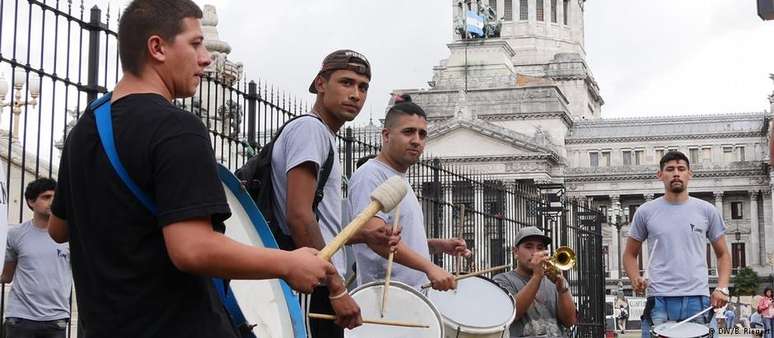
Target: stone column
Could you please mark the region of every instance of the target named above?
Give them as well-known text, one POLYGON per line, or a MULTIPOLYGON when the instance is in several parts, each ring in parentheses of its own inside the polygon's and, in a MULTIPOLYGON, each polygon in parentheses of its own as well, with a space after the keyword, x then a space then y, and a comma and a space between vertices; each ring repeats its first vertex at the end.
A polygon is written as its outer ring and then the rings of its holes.
POLYGON ((750 245, 749 256, 750 258, 749 265, 754 266, 761 265, 760 256, 761 251, 759 244, 759 230, 758 209, 758 205, 757 201, 759 193, 757 190, 749 191, 750 195, 750 245))
POLYGON ((475 214, 469 211, 473 210, 466 210, 466 220, 469 217, 474 217, 475 225, 475 240, 476 252, 475 261, 476 267, 489 266, 484 264, 484 258, 489 259, 489 252, 486 252, 486 249, 489 245, 489 237, 487 234, 487 230, 484 225, 485 225, 483 213, 483 204, 484 200, 483 195, 483 187, 479 185, 474 185, 474 210, 480 211, 475 214))
POLYGON ((715 201, 715 205, 722 219, 724 218, 723 213, 723 192, 721 191, 715 191, 714 194, 715 201))

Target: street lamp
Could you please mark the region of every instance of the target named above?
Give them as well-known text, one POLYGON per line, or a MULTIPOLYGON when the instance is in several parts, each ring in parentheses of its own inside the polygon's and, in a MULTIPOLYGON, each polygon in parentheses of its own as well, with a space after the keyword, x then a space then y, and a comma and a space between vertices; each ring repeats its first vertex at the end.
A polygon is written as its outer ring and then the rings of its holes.
POLYGON ((616 201, 613 205, 612 209, 608 215, 608 223, 616 228, 617 232, 617 248, 618 274, 619 284, 622 290, 622 270, 621 241, 621 237, 620 233, 623 226, 629 223, 629 208, 621 208, 620 203, 616 201))
POLYGON ((37 104, 37 99, 40 94, 40 84, 39 77, 33 73, 29 74, 29 80, 27 84, 27 89, 31 97, 31 100, 22 100, 23 88, 27 74, 23 69, 17 68, 15 72, 13 85, 14 93, 14 101, 6 103, 5 98, 9 88, 8 84, 2 73, 0 73, 0 122, 2 114, 2 108, 11 107, 11 111, 15 115, 12 129, 14 138, 18 138, 19 117, 24 107, 29 106, 34 108, 37 104))

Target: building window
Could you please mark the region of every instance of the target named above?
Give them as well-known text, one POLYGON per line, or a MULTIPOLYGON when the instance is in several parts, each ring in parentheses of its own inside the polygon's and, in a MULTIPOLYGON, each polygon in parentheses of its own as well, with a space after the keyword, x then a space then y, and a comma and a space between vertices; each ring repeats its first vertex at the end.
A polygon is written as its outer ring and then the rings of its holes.
POLYGON ((599 207, 599 212, 603 215, 605 219, 607 219, 608 213, 608 207, 605 205, 603 205, 599 207))
POLYGON ((743 202, 739 201, 740 202, 731 202, 731 219, 743 219, 743 202))
POLYGON ((497 0, 489 0, 489 5, 496 14, 497 12, 497 0))
POLYGON ((678 148, 676 147, 669 147, 668 150, 670 152, 677 152, 678 150, 678 148))
POLYGON ((712 159, 711 152, 711 147, 703 147, 702 150, 702 159, 701 157, 702 162, 708 163, 711 162, 711 157, 712 159))
POLYGON ((569 0, 564 0, 563 3, 563 23, 564 25, 568 25, 569 9, 569 0))
POLYGON ((628 206, 629 210, 628 222, 632 222, 635 212, 636 212, 640 205, 636 205, 634 204, 628 206))
POLYGON ((732 146, 724 146, 723 149, 723 159, 725 163, 733 162, 735 160, 734 156, 735 157, 732 146))
POLYGON ((732 271, 734 275, 742 268, 746 267, 745 247, 745 243, 732 243, 732 271))
POLYGON ((740 161, 745 161, 745 147, 743 146, 738 146, 736 147, 737 153, 737 160, 740 161))
POLYGON ((644 157, 644 150, 635 150, 634 153, 634 165, 640 165, 643 163, 644 157))
POLYGON ((606 278, 610 278, 611 263, 609 255, 609 248, 606 244, 603 247, 603 260, 605 263, 605 272, 606 278))
POLYGON ((665 154, 665 150, 662 148, 660 149, 655 149, 655 162, 658 163, 659 163, 661 159, 664 155, 665 154))
POLYGON ((599 165, 599 153, 597 152, 590 152, 589 154, 590 166, 593 167, 598 167, 599 165))
POLYGON ((699 163, 699 149, 697 148, 690 148, 689 151, 689 160, 691 164, 699 163))
POLYGON ((544 21, 544 4, 543 0, 536 0, 536 11, 537 21, 544 21))
POLYGON ((550 7, 551 13, 551 22, 553 23, 557 23, 557 1, 559 0, 551 0, 551 9, 550 7))
POLYGON ((513 0, 505 0, 504 3, 504 14, 503 16, 505 21, 511 21, 513 18, 513 0))
POLYGON ((601 153, 601 165, 607 167, 609 167, 611 164, 611 160, 610 162, 611 157, 610 155, 610 151, 604 151, 602 152, 601 153))
POLYGON ((528 9, 529 11, 528 4, 528 0, 521 0, 520 2, 520 6, 519 10, 520 20, 524 21, 528 20, 528 9))
POLYGON ((627 166, 632 164, 632 152, 628 150, 624 150, 622 153, 623 165, 627 166))

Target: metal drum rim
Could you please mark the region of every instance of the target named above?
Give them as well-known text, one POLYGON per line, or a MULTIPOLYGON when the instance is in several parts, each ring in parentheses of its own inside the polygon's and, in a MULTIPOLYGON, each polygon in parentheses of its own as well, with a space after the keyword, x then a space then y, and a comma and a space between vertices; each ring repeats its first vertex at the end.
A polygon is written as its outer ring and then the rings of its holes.
MULTIPOLYGON (((699 336, 687 336, 683 337, 679 336, 663 336, 669 338, 696 338, 711 337, 709 327, 706 325, 698 323, 689 322, 682 325, 700 326, 707 329, 707 332, 699 336)), ((678 322, 669 321, 655 326, 651 329, 651 334, 656 337, 662 337, 663 333, 663 330, 660 329, 661 333, 658 332, 660 327, 670 323, 675 324, 678 322)))

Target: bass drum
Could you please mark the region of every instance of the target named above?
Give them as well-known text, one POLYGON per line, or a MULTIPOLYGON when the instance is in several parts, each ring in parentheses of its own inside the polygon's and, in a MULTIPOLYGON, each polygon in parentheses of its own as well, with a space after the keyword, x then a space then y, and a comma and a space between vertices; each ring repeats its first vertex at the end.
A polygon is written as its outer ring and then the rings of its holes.
MULTIPOLYGON (((284 281, 279 279, 263 280, 233 280, 229 282, 214 277, 213 282, 230 315, 232 322, 241 332, 241 337, 274 338, 306 338, 305 323, 298 298, 284 281)), ((238 179, 225 166, 219 165, 218 171, 232 215, 225 222, 225 235, 241 243, 254 246, 270 248, 279 248, 265 220, 253 201, 238 179)))

